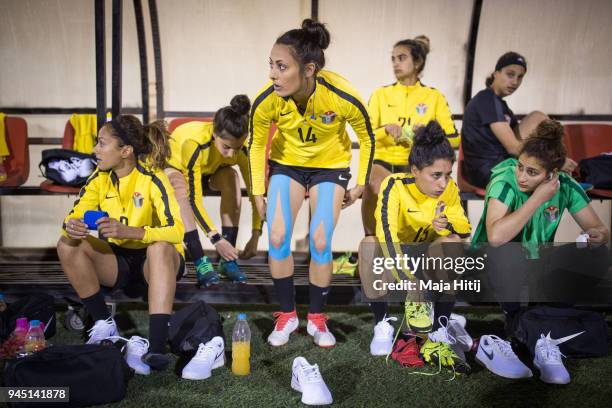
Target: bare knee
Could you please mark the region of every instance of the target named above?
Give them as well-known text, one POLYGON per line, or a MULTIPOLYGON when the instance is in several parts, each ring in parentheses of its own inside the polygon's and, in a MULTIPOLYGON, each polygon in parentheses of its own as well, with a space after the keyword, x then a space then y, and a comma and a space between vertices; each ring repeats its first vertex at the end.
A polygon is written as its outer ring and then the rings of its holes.
POLYGON ((285 240, 286 236, 286 235, 285 231, 280 229, 281 228, 274 228, 274 226, 273 226, 270 233, 270 243, 273 247, 278 248, 280 248, 283 244, 285 240))
POLYGON ((531 121, 536 125, 545 120, 549 119, 548 115, 541 111, 532 111, 528 116, 531 121))
POLYGON ((151 257, 157 259, 173 259, 175 254, 176 250, 173 245, 167 242, 163 241, 155 242, 147 247, 147 258, 151 257))
POLYGON ((57 251, 60 261, 67 260, 71 259, 76 253, 83 251, 83 240, 76 240, 63 236, 61 236, 57 244, 57 251))
POLYGON ((320 234, 316 234, 313 239, 314 249, 318 252, 322 252, 326 249, 327 243, 325 237, 320 234))

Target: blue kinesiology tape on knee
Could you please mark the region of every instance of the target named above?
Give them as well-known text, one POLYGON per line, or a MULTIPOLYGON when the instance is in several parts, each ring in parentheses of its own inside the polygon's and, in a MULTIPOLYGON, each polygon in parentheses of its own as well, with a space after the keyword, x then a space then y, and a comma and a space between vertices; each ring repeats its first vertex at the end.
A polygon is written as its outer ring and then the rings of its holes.
POLYGON ((292 232, 292 216, 290 200, 290 178, 285 175, 275 175, 270 178, 268 197, 268 204, 266 217, 268 229, 268 237, 272 236, 271 232, 273 219, 277 209, 277 204, 280 197, 281 213, 285 227, 285 234, 284 239, 280 246, 276 247, 272 245, 271 239, 269 239, 269 253, 270 257, 277 260, 281 260, 287 258, 291 253, 290 245, 292 232))
POLYGON ((325 182, 317 185, 318 190, 317 195, 317 200, 315 212, 312 218, 310 228, 310 239, 311 259, 317 263, 324 264, 331 262, 332 258, 331 243, 334 226, 333 214, 334 212, 334 201, 335 183, 325 182), (324 232, 325 248, 321 251, 317 251, 314 239, 315 233, 319 228, 322 224, 324 232))

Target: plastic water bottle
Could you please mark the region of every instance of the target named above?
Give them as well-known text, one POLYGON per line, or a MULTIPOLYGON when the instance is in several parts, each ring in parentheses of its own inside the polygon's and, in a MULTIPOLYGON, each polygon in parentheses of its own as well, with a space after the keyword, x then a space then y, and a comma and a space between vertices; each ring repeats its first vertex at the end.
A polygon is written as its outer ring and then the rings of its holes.
POLYGON ((0 293, 0 312, 4 312, 7 308, 7 303, 6 305, 4 294, 0 293))
POLYGON ((237 317, 237 321, 234 327, 232 337, 232 372, 236 375, 242 376, 250 374, 250 348, 251 332, 246 318, 247 318, 246 314, 240 313, 237 317))
MULTIPOLYGON (((8 340, 7 339, 9 352, 8 353, 11 357, 23 355, 25 348, 25 341, 28 331, 29 327, 27 318, 24 317, 16 319, 16 325, 14 330, 8 340)), ((2 345, 6 347, 6 343, 2 345)))
POLYGON ((46 345, 45 340, 45 336, 40 324, 40 320, 32 320, 30 323, 30 327, 25 339, 25 352, 29 354, 32 353, 37 352, 45 348, 46 345))

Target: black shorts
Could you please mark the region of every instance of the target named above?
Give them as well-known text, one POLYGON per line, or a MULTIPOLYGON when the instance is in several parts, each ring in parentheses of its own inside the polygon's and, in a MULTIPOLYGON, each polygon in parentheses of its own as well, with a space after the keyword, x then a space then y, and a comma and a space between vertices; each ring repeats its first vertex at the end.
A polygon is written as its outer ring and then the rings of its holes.
MULTIPOLYGON (((113 287, 106 288, 111 291, 122 289, 127 296, 134 297, 141 296, 146 294, 147 285, 144 274, 144 264, 146 260, 147 248, 135 249, 123 248, 113 244, 109 244, 117 260, 118 268, 117 279, 113 287)), ((177 282, 183 277, 185 270, 185 262, 183 256, 180 256, 180 262, 176 277, 177 282)))
POLYGON ((324 182, 330 182, 339 185, 346 190, 351 176, 349 168, 339 169, 311 168, 307 167, 291 166, 285 165, 269 160, 270 178, 274 175, 282 174, 287 176, 299 183, 308 191, 311 187, 324 182))
POLYGON ((372 163, 379 165, 383 167, 387 170, 392 173, 406 173, 410 172, 409 166, 408 164, 404 165, 395 165, 382 160, 375 159, 372 163))

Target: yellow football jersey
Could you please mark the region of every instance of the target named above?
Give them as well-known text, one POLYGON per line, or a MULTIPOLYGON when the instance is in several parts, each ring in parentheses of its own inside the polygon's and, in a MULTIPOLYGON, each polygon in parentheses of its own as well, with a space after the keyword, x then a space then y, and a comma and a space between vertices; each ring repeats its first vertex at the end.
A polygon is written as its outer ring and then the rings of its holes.
POLYGON ((68 220, 72 218, 83 219, 85 212, 89 210, 99 210, 106 211, 110 217, 132 227, 144 227, 145 233, 142 240, 122 240, 109 238, 108 241, 122 247, 134 249, 143 248, 154 242, 165 241, 174 244, 178 251, 183 254, 182 242, 184 233, 184 228, 180 215, 179 207, 175 197, 173 189, 165 173, 159 170, 153 171, 146 168, 139 162, 129 175, 120 178, 112 171, 101 171, 97 168, 82 188, 72 210, 65 219, 62 231, 63 235, 68 236, 65 227, 68 220))
MULTIPOLYGON (((249 183, 248 160, 245 146, 232 158, 224 158, 214 145, 213 136, 213 124, 209 122, 194 122, 186 123, 176 128, 172 134, 169 143, 171 150, 171 157, 168 164, 182 172, 187 180, 190 202, 196 220, 202 229, 207 233, 213 230, 218 230, 212 222, 203 205, 202 175, 213 175, 220 167, 238 165, 249 191, 249 183)), ((253 213, 252 218, 252 229, 262 230, 262 223, 251 196, 251 201, 253 213)))
POLYGON ((444 191, 439 198, 432 198, 422 193, 416 186, 414 177, 408 173, 399 173, 388 176, 382 182, 375 213, 376 223, 376 235, 386 256, 394 257, 402 253, 399 243, 432 242, 439 237, 449 235, 453 233, 458 235, 463 239, 469 238, 471 227, 461 204, 458 188, 452 178, 448 183, 444 191), (432 225, 432 221, 436 216, 435 212, 438 202, 445 202, 444 214, 448 217, 448 228, 437 232, 432 225))
POLYGON ((407 165, 411 146, 409 142, 400 143, 396 144, 391 136, 385 131, 384 126, 388 124, 397 124, 403 127, 419 125, 423 126, 435 119, 442 127, 454 148, 458 148, 460 139, 454 124, 448 104, 443 94, 435 88, 424 86, 418 81, 414 86, 406 86, 397 82, 391 85, 376 89, 370 99, 368 107, 373 128, 375 129, 376 145, 375 159, 384 161, 394 165, 407 165))
POLYGON ((346 130, 346 121, 350 124, 357 135, 360 145, 359 171, 356 184, 366 185, 368 181, 375 149, 374 135, 366 107, 353 87, 340 75, 324 70, 317 74, 315 91, 310 97, 305 111, 301 113, 292 98, 284 98, 276 95, 270 82, 261 90, 254 100, 250 120, 250 135, 248 143, 249 161, 254 196, 265 194, 265 152, 271 123, 275 123, 278 128, 272 140, 270 159, 284 165, 315 168, 338 169, 350 167, 351 151, 351 141, 346 130))

